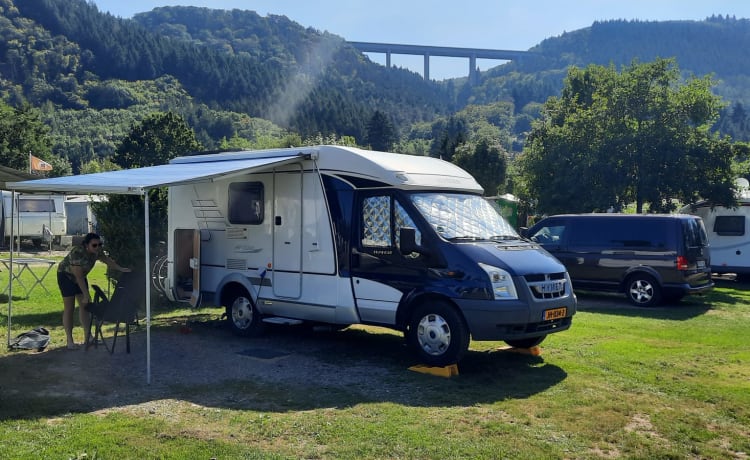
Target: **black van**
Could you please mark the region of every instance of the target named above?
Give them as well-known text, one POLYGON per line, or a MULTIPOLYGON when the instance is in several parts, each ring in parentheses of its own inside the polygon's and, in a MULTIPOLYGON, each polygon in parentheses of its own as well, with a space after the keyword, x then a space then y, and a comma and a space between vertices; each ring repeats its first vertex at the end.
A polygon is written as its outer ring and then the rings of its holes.
POLYGON ((545 218, 524 232, 525 236, 538 243, 565 265, 576 289, 624 292, 631 303, 640 306, 652 306, 663 300, 675 303, 687 294, 702 294, 713 288, 714 284, 711 278, 710 257, 707 237, 703 222, 699 217, 690 215, 642 214, 580 214, 576 215, 558 215, 545 218))

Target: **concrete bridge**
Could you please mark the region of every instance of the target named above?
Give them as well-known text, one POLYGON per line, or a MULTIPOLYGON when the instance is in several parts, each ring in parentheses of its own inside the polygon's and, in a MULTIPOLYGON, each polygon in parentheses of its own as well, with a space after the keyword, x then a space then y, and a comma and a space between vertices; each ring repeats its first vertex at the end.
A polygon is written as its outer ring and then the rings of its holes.
POLYGON ((391 54, 420 55, 424 56, 424 79, 429 81, 429 56, 454 57, 464 57, 469 59, 469 81, 473 84, 478 81, 476 59, 515 60, 535 55, 535 53, 524 51, 501 50, 470 48, 396 44, 364 42, 347 42, 361 52, 386 53, 386 67, 391 68, 391 54))

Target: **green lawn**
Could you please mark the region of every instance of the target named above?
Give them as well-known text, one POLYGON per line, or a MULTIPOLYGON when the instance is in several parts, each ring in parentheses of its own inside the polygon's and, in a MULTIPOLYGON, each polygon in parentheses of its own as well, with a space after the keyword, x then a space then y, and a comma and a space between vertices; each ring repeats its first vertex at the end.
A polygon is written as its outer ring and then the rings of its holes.
MULTIPOLYGON (((169 397, 167 414, 148 410, 150 400, 126 408, 110 407, 104 410, 75 409, 75 403, 36 396, 32 382, 22 402, 8 400, 0 384, 0 458, 200 458, 484 458, 488 459, 593 458, 676 458, 745 459, 750 453, 750 286, 724 282, 707 297, 689 298, 677 306, 648 309, 630 307, 621 299, 585 294, 579 296, 579 310, 571 330, 550 336, 543 344, 541 357, 497 351, 502 343, 472 342, 471 351, 459 367, 460 375, 448 379, 407 371, 404 358, 394 358, 402 349, 400 336, 389 331, 360 328, 311 340, 347 342, 346 351, 339 356, 319 357, 342 368, 368 360, 392 372, 390 388, 376 388, 365 380, 349 387, 312 388, 300 380, 268 385, 261 381, 226 381, 218 387, 176 387, 169 397), (220 404, 201 403, 218 390, 236 397, 220 404), (20 403, 31 416, 16 416, 20 403)), ((28 299, 14 298, 14 333, 43 325, 52 331, 55 347, 64 343, 60 317, 62 306, 52 273, 46 282, 50 295, 39 289, 28 299)), ((0 351, 0 374, 17 374, 30 378, 9 364, 21 362, 27 352, 10 352, 0 351)), ((186 312, 155 307, 155 324, 186 312)), ((90 278, 91 282, 107 285, 101 263, 90 278)), ((1 306, 7 314, 7 296, 0 296, 1 306)), ((0 283, 7 284, 7 272, 1 272, 0 283)))

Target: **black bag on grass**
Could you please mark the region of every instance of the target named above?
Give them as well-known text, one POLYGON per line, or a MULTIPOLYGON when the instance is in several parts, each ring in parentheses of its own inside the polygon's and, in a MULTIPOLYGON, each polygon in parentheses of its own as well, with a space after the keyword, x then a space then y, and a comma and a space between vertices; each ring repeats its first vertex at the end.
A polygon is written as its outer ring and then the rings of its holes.
POLYGON ((18 349, 28 349, 42 351, 47 347, 50 340, 49 331, 43 327, 39 327, 30 331, 19 334, 9 345, 10 350, 18 349))

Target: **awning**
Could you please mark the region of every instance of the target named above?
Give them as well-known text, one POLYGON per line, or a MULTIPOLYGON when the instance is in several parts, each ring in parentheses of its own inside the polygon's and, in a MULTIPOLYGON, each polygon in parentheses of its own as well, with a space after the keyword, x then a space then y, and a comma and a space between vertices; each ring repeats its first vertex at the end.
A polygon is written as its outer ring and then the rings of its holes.
MULTIPOLYGON (((150 189, 175 185, 211 181, 255 171, 261 171, 285 164, 299 161, 310 156, 300 152, 292 154, 281 154, 277 152, 260 158, 244 159, 217 159, 217 156, 207 156, 204 162, 198 157, 164 165, 74 176, 69 176, 8 183, 8 189, 31 192, 69 192, 81 194, 119 194, 144 195, 145 245, 145 273, 150 273, 149 213, 149 200, 146 192, 150 189)), ((146 332, 147 350, 146 365, 147 383, 151 383, 151 337, 150 333, 151 319, 151 290, 150 277, 146 275, 146 332)), ((12 297, 13 279, 10 275, 8 294, 8 344, 11 339, 12 297)), ((10 255, 10 271, 13 272, 13 251, 10 255)))
POLYGON ((14 182, 28 180, 36 178, 31 174, 4 166, 0 165, 0 189, 7 190, 6 183, 10 182, 14 182))
POLYGON ((124 194, 143 195, 147 189, 183 184, 210 181, 220 178, 269 168, 299 160, 303 154, 260 158, 184 163, 172 163, 164 165, 81 175, 50 178, 18 182, 7 182, 7 188, 14 190, 32 192, 57 192, 87 194, 124 194))

